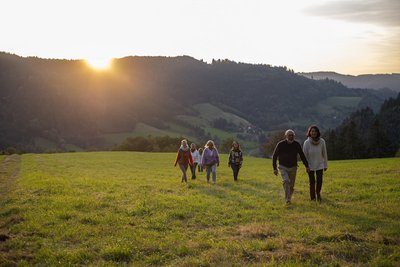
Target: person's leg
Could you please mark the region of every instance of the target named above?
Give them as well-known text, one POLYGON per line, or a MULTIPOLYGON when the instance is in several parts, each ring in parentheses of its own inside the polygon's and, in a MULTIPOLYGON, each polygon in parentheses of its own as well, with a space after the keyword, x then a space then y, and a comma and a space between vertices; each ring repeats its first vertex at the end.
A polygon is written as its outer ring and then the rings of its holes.
POLYGON ((309 171, 308 175, 309 177, 310 196, 311 201, 312 200, 315 200, 315 171, 309 171))
POLYGON ((281 174, 283 187, 285 195, 285 199, 286 203, 290 203, 290 184, 289 175, 286 167, 280 166, 279 165, 279 170, 281 174))
POLYGON ((216 182, 216 164, 215 164, 211 166, 212 174, 212 176, 213 184, 217 183, 216 182))
POLYGON ((196 172, 197 164, 199 163, 194 163, 192 167, 191 166, 192 175, 192 179, 196 179, 196 172))
POLYGON ((186 172, 187 168, 188 167, 183 164, 179 164, 179 166, 182 172, 182 180, 181 182, 185 181, 186 183, 187 181, 186 172))
POLYGON ((209 184, 211 170, 211 166, 207 166, 207 164, 205 167, 206 171, 206 175, 207 181, 209 184))
POLYGON ((238 166, 234 164, 231 164, 231 166, 233 173, 233 177, 236 182, 237 178, 238 166))
POLYGON ((192 179, 194 179, 194 174, 195 168, 194 170, 194 165, 190 167, 190 168, 192 179))
POLYGON ((317 171, 316 172, 317 179, 316 188, 317 200, 320 201, 321 201, 321 197, 320 193, 322 188, 323 178, 323 171, 322 169, 317 171))
POLYGON ((290 200, 292 196, 293 195, 295 183, 297 170, 297 167, 293 167, 288 169, 288 173, 290 182, 290 200))
POLYGON ((238 179, 238 176, 240 168, 240 166, 238 165, 236 165, 236 170, 235 181, 239 180, 238 179))

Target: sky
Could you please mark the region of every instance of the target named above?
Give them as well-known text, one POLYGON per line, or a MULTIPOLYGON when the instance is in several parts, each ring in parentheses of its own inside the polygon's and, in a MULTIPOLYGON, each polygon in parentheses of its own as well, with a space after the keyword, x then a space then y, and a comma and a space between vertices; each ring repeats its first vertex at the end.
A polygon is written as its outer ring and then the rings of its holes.
POLYGON ((84 59, 101 61, 128 56, 177 56, 186 55, 209 62, 213 59, 228 59, 238 62, 284 66, 297 72, 330 71, 351 75, 385 73, 400 73, 400 0, 200 0, 4 0, 0 0, 0 51, 16 54, 22 56, 35 56, 43 58, 74 59, 84 59))

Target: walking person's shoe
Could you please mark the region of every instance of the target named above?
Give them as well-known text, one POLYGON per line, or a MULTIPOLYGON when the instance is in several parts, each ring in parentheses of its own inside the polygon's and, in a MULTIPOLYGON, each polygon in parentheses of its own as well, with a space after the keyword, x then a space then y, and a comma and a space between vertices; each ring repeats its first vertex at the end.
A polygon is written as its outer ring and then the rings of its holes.
POLYGON ((321 195, 319 193, 317 196, 317 201, 320 202, 322 201, 321 195))

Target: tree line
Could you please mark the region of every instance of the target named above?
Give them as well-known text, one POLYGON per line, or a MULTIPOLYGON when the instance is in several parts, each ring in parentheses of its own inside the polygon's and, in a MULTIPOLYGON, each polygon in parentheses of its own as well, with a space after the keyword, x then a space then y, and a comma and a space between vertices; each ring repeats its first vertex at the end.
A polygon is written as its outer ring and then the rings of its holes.
MULTIPOLYGON (((377 113, 374 112, 372 108, 368 107, 362 108, 352 113, 336 128, 325 131, 322 136, 326 142, 329 159, 352 159, 375 158, 400 156, 400 92, 396 98, 390 98, 384 101, 377 113)), ((268 137, 267 141, 262 144, 261 148, 264 157, 271 157, 277 143, 284 138, 284 130, 271 132, 268 137)), ((301 143, 305 140, 305 135, 297 134, 297 138, 301 143)))
POLYGON ((328 153, 330 159, 349 159, 376 158, 400 156, 400 141, 399 137, 400 131, 400 92, 396 98, 390 98, 383 103, 379 112, 375 114, 373 110, 369 107, 358 110, 352 114, 346 119, 337 128, 328 130, 324 135, 326 141, 328 153))
MULTIPOLYGON (((189 145, 193 142, 183 137, 171 137, 167 135, 165 136, 152 136, 150 135, 146 137, 140 136, 133 137, 129 137, 124 141, 120 144, 114 146, 113 151, 128 151, 151 152, 176 152, 181 144, 181 140, 186 139, 189 145)), ((234 139, 228 138, 218 143, 218 149, 220 152, 227 153, 230 149, 234 139)), ((203 147, 206 141, 205 139, 204 143, 196 143, 197 149, 203 147)))

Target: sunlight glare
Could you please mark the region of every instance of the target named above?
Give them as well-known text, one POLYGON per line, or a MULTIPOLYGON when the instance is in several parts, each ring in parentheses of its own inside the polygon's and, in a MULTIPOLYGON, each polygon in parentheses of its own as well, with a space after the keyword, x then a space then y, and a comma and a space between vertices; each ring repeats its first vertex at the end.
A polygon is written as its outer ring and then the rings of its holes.
POLYGON ((112 61, 112 59, 108 58, 94 57, 92 58, 87 58, 86 61, 88 65, 94 69, 99 70, 104 70, 110 68, 112 61))

